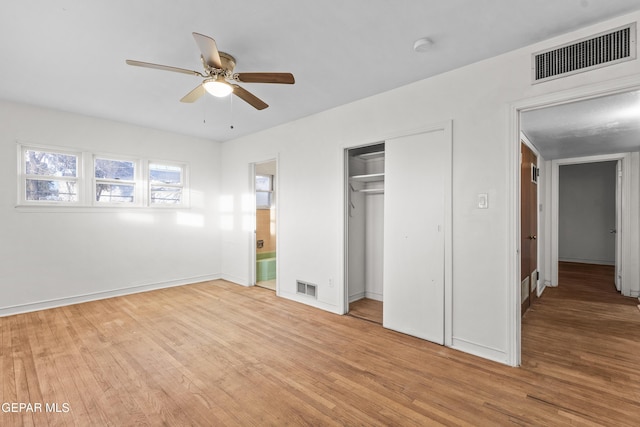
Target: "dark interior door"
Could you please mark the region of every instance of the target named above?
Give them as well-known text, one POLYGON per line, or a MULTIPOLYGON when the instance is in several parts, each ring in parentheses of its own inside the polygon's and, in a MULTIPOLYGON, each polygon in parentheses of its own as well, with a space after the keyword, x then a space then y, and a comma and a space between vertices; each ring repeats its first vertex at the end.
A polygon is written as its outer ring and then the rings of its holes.
POLYGON ((530 148, 521 142, 521 290, 521 312, 523 315, 531 305, 532 301, 536 296, 537 274, 537 208, 538 204, 537 199, 537 157, 530 148))

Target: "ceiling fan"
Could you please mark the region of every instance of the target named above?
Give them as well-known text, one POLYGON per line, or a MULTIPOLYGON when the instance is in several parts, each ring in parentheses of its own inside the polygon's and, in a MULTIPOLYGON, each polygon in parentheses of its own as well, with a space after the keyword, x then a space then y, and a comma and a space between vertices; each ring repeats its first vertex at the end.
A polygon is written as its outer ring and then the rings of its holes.
POLYGON ((193 36, 201 52, 201 59, 204 69, 204 73, 181 68, 150 63, 133 60, 125 60, 128 65, 164 70, 199 76, 204 78, 203 82, 182 98, 180 102, 193 103, 207 92, 218 97, 223 97, 232 93, 259 110, 267 108, 268 104, 234 82, 249 83, 295 84, 294 76, 290 73, 260 72, 234 73, 236 62, 235 58, 227 53, 218 51, 215 40, 207 36, 194 32, 193 36))

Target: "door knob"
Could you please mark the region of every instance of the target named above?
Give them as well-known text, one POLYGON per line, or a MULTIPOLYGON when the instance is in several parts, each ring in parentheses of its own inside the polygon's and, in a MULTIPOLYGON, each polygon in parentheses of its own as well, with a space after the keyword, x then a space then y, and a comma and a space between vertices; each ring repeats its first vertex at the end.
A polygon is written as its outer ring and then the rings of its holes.
POLYGON ((535 235, 532 235, 528 236, 528 239, 532 240, 536 240, 537 238, 537 236, 535 235))
POLYGON ((611 229, 608 231, 612 234, 618 233, 617 232, 617 230, 615 229, 611 229))

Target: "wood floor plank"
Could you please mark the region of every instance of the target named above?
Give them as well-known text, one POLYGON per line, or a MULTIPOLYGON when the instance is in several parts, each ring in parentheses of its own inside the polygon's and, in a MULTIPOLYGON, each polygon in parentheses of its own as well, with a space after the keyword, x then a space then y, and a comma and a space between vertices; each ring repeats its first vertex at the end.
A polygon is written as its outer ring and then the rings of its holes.
POLYGON ((548 288, 523 317, 523 367, 511 368, 392 331, 354 317, 335 315, 277 297, 271 290, 238 286, 224 281, 207 282, 14 316, 0 318, 0 391, 3 402, 69 402, 69 413, 0 413, 0 425, 204 425, 448 425, 637 425, 640 408, 640 316, 635 299, 621 297, 613 286, 610 267, 561 264, 559 288, 548 288))
POLYGON ((362 298, 362 299, 349 303, 349 315, 376 323, 381 324, 383 323, 383 302, 367 298, 362 298))

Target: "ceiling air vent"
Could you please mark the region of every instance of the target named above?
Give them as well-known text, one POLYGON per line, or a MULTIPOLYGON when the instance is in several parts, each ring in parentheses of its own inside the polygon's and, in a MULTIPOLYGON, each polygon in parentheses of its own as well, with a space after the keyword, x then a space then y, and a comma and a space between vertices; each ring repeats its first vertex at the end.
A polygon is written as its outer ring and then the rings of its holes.
POLYGON ((636 59, 636 22, 628 25, 567 44, 532 54, 532 62, 533 82, 537 83, 630 60, 636 59))

